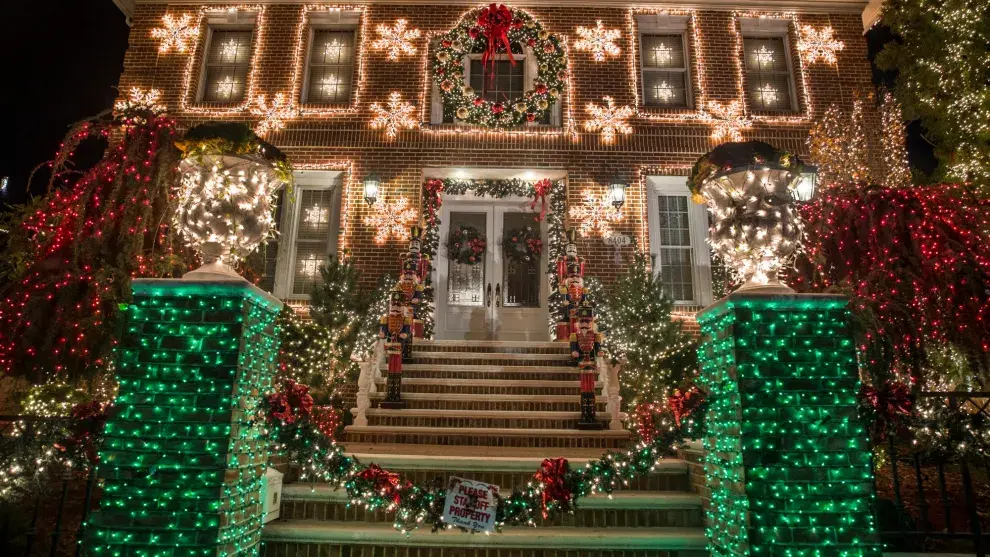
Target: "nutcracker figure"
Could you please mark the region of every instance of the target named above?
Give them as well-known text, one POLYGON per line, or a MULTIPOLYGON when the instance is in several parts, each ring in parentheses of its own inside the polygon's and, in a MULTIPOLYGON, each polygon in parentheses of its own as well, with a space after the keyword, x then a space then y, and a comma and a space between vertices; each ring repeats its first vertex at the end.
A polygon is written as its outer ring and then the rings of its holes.
POLYGON ((584 290, 584 259, 578 256, 576 240, 577 236, 576 230, 572 229, 567 231, 567 242, 565 246, 565 255, 558 258, 557 265, 558 289, 562 296, 560 317, 557 323, 557 340, 565 341, 573 331, 577 310, 583 298, 584 290))
MULTIPOLYGON (((413 338, 423 338, 423 322, 421 313, 422 309, 421 304, 426 282, 431 270, 429 257, 421 253, 421 241, 422 229, 418 226, 413 226, 410 231, 410 240, 408 253, 403 256, 400 267, 401 271, 399 283, 406 295, 407 300, 412 305, 413 319, 413 338)), ((411 352, 412 342, 406 345, 411 352)), ((406 353, 404 356, 408 357, 412 354, 406 353)))
POLYGON ((601 429, 603 424, 596 419, 596 406, 595 385, 597 373, 596 359, 601 346, 602 336, 596 329, 594 307, 585 300, 577 310, 574 332, 570 334, 570 343, 572 356, 578 363, 580 375, 581 397, 581 415, 578 425, 578 429, 601 429))
POLYGON ((412 322, 411 309, 405 298, 405 294, 397 285, 391 292, 388 314, 380 320, 381 327, 379 337, 384 339, 388 365, 387 370, 386 395, 385 401, 380 404, 381 408, 403 408, 406 404, 401 401, 401 377, 403 348, 407 340, 411 336, 412 322))

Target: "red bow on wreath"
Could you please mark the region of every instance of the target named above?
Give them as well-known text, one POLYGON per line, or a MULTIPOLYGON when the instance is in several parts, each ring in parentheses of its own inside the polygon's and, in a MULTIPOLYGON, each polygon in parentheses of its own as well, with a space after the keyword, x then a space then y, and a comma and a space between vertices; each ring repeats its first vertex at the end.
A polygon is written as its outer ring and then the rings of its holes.
POLYGON ((674 393, 667 398, 668 405, 674 417, 677 426, 681 426, 681 419, 691 414, 698 406, 702 400, 701 393, 696 387, 692 386, 685 392, 675 388, 674 393))
POLYGON ((542 202, 541 211, 538 217, 534 218, 538 223, 545 219, 547 208, 547 194, 549 193, 551 186, 551 181, 548 179, 542 179, 534 184, 534 198, 531 206, 531 210, 534 210, 537 203, 542 202))
POLYGON ((285 382, 282 390, 268 396, 268 420, 278 419, 290 425, 297 420, 310 415, 313 404, 313 398, 308 393, 309 387, 289 379, 285 382))
POLYGON ((507 34, 513 23, 511 11, 505 6, 492 3, 489 7, 482 9, 477 22, 487 41, 487 45, 481 61, 483 69, 491 62, 488 78, 483 85, 483 94, 486 90, 488 81, 494 82, 496 65, 495 56, 500 46, 504 47, 509 61, 513 67, 516 63, 511 52, 511 46, 507 34))
POLYGON ((443 181, 438 179, 431 179, 426 182, 424 186, 424 203, 427 221, 430 226, 434 225, 437 211, 441 205, 441 195, 444 188, 443 181))
POLYGON ((374 491, 392 500, 397 506, 400 501, 400 477, 398 473, 390 472, 373 463, 367 468, 358 474, 358 478, 372 482, 374 491))
POLYGON ((548 502, 554 501, 561 503, 570 502, 572 494, 565 481, 566 476, 569 471, 569 462, 564 458, 548 459, 543 460, 539 471, 534 475, 534 479, 543 485, 541 502, 543 519, 548 518, 548 502))
POLYGON ((887 434, 897 427, 903 419, 911 414, 913 403, 910 388, 903 383, 887 382, 880 388, 864 384, 861 388, 859 395, 860 401, 871 409, 875 416, 875 420, 872 427, 874 437, 878 440, 882 440, 887 434))

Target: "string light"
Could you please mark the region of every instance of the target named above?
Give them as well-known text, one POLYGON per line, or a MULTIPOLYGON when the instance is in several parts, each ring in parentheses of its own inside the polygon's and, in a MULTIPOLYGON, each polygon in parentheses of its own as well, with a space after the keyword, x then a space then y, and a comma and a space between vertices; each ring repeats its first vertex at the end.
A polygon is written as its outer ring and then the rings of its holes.
POLYGON ((366 226, 376 229, 374 240, 376 244, 384 244, 389 238, 393 238, 401 242, 409 240, 409 228, 416 220, 418 215, 416 210, 410 207, 408 198, 400 196, 391 202, 385 202, 385 196, 381 195, 371 208, 371 212, 363 221, 366 226))
POLYGON ((114 105, 114 110, 119 113, 132 114, 139 112, 149 112, 156 115, 164 114, 167 110, 166 106, 160 103, 161 95, 161 91, 153 88, 147 91, 135 86, 130 89, 128 95, 125 99, 117 101, 114 105))
POLYGON ((706 106, 705 119, 714 123, 711 135, 712 140, 717 144, 727 142, 736 142, 743 141, 742 130, 750 128, 752 124, 751 120, 745 116, 742 103, 736 99, 725 104, 710 100, 706 106))
POLYGON ((597 231, 601 237, 610 237, 613 233, 610 223, 622 221, 622 212, 613 205, 607 193, 597 196, 590 190, 585 190, 583 197, 583 204, 572 206, 569 211, 569 217, 580 222, 579 231, 582 237, 587 237, 597 231))
POLYGON ((325 207, 321 207, 320 205, 314 205, 304 210, 304 223, 317 225, 329 222, 329 209, 325 207))
POLYGON ((761 97, 763 103, 767 105, 771 105, 775 104, 778 100, 778 92, 772 85, 768 84, 764 84, 763 86, 757 89, 757 90, 761 97))
POLYGON ((180 18, 175 18, 169 14, 165 14, 162 19, 163 28, 153 28, 151 31, 151 36, 160 41, 158 52, 164 54, 169 52, 174 48, 178 54, 184 54, 189 47, 189 45, 200 33, 199 27, 194 26, 190 26, 193 17, 189 14, 183 14, 180 18))
POLYGON ((628 135, 633 133, 633 128, 626 122, 633 114, 633 109, 628 106, 616 107, 611 96, 602 97, 606 106, 602 106, 589 102, 585 110, 591 115, 591 119, 585 121, 585 129, 591 132, 600 131, 601 139, 604 144, 613 144, 617 133, 628 135))
POLYGON ((416 29, 407 29, 408 22, 404 19, 399 19, 393 26, 389 26, 383 23, 377 26, 377 32, 381 37, 372 43, 372 47, 377 50, 382 50, 386 51, 387 59, 391 61, 398 61, 401 54, 412 55, 416 54, 417 49, 412 42, 420 37, 420 30, 416 29))
POLYGON ((419 127, 419 122, 415 117, 415 108, 413 104, 402 102, 401 92, 393 91, 390 95, 386 107, 381 106, 377 103, 373 103, 370 108, 374 115, 369 125, 373 129, 384 129, 387 139, 395 139, 400 129, 414 129, 419 127))
POLYGON ((837 60, 836 52, 844 49, 844 43, 833 38, 834 31, 832 27, 824 27, 817 31, 810 25, 800 26, 800 37, 797 44, 798 51, 805 63, 810 64, 814 63, 821 59, 825 64, 835 65, 837 60))
POLYGON ((607 56, 617 56, 621 53, 621 49, 614 42, 621 37, 621 32, 617 29, 605 29, 601 20, 598 20, 594 28, 577 27, 576 32, 580 38, 574 42, 574 46, 575 50, 584 51, 591 51, 594 61, 599 62, 604 62, 607 56))
POLYGON ((291 101, 289 101, 283 93, 277 93, 272 99, 271 103, 267 103, 265 94, 256 97, 254 105, 251 109, 251 113, 262 118, 254 130, 258 136, 265 137, 271 133, 283 130, 286 126, 286 121, 297 116, 298 112, 291 101))

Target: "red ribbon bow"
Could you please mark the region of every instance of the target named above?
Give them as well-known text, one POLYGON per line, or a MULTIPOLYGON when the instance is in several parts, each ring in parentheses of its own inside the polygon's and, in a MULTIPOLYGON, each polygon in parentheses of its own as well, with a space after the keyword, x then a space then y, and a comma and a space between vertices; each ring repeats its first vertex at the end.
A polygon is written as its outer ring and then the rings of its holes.
POLYGON ((95 446, 97 438, 104 428, 108 417, 109 404, 96 401, 86 403, 78 403, 71 409, 71 415, 73 422, 69 430, 71 435, 59 443, 55 443, 55 447, 64 452, 71 447, 82 447, 83 451, 90 462, 94 464, 98 463, 99 459, 95 446))
POLYGON ((358 477, 363 480, 367 480, 373 482, 373 489, 384 496, 392 499, 393 503, 398 505, 400 501, 400 477, 398 473, 390 472, 373 463, 367 468, 358 474, 358 477))
POLYGON ((425 209, 427 220, 431 227, 434 223, 436 218, 436 214, 441 205, 441 195, 444 188, 443 181, 438 179, 431 179, 426 182, 424 186, 425 196, 425 209))
POLYGON ((531 206, 531 210, 534 210, 537 203, 542 202, 540 215, 534 219, 539 223, 545 219, 547 208, 547 195, 549 192, 552 185, 550 179, 542 179, 534 184, 534 198, 531 206))
MULTIPOLYGON (((507 34, 513 22, 511 12, 505 5, 492 3, 489 7, 483 9, 478 18, 478 24, 487 40, 487 46, 482 58, 482 67, 487 67, 490 60, 491 64, 488 77, 494 83, 496 65, 494 57, 500 46, 504 47, 511 65, 516 63, 511 52, 511 46, 507 34)), ((485 92, 488 80, 486 81, 482 91, 485 92)))
POLYGON ((310 415, 313 404, 313 397, 308 393, 309 387, 290 379, 284 383, 282 390, 268 396, 267 400, 269 407, 268 416, 269 420, 277 419, 291 425, 297 420, 310 415))
POLYGON ((571 500, 571 491, 567 486, 565 480, 566 475, 569 471, 569 462, 564 458, 558 458, 552 459, 548 458, 543 460, 539 471, 534 475, 534 479, 543 485, 541 504, 544 519, 548 518, 548 503, 554 501, 563 503, 571 500))
POLYGON ((876 414, 876 420, 873 426, 874 437, 880 440, 884 439, 888 433, 899 425, 903 418, 911 415, 913 403, 910 388, 905 383, 889 382, 879 388, 869 385, 863 385, 859 394, 860 399, 870 406, 876 414))
POLYGON ((693 386, 685 392, 677 389, 668 398, 668 405, 674 417, 677 426, 681 426, 681 419, 691 414, 694 410, 701 402, 700 390, 693 386))

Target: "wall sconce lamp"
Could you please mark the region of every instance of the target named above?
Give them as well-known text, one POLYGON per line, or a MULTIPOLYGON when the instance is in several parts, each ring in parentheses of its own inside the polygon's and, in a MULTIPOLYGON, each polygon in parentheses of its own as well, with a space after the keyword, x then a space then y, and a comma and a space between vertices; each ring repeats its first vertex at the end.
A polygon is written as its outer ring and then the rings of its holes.
POLYGON ((620 209, 624 205, 627 186, 626 182, 622 180, 617 176, 614 176, 610 182, 608 189, 610 202, 616 209, 620 209))
POLYGON ((367 175, 364 179, 363 186, 364 184, 364 198, 368 205, 370 206, 375 204, 378 198, 381 182, 380 178, 376 173, 372 172, 367 175))

